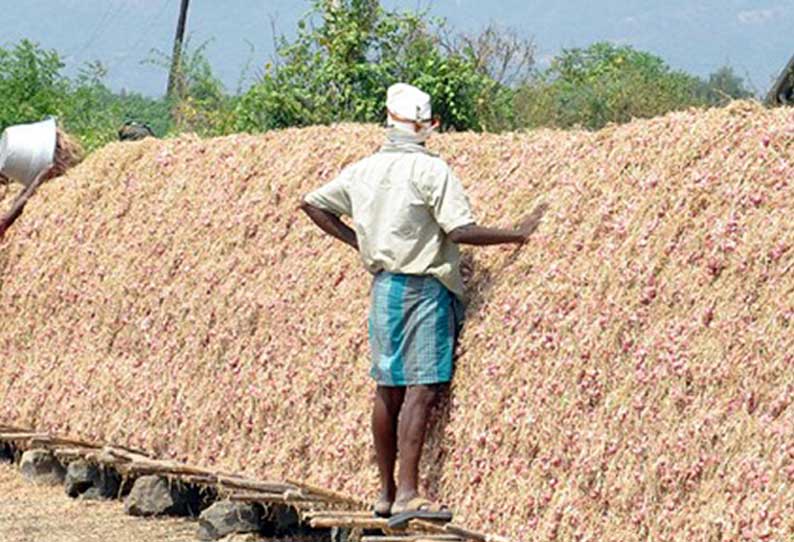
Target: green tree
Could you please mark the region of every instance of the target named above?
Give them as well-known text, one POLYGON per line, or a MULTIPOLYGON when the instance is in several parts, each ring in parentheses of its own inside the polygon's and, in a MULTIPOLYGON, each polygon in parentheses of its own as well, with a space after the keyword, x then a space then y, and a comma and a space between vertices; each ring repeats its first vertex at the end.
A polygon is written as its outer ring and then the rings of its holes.
POLYGON ((246 131, 258 131, 276 128, 347 121, 364 122, 382 122, 385 118, 384 102, 387 86, 399 81, 415 84, 429 93, 434 99, 434 111, 441 116, 446 129, 482 129, 481 114, 491 94, 498 93, 500 85, 478 69, 472 59, 456 52, 442 50, 436 30, 441 23, 412 12, 399 13, 384 10, 376 0, 315 0, 312 9, 299 23, 295 41, 280 37, 276 63, 267 65, 263 79, 241 97, 237 110, 237 128, 246 131))
POLYGON ((698 95, 700 80, 694 76, 670 68, 661 58, 628 46, 618 46, 602 41, 584 49, 565 49, 536 80, 517 93, 515 105, 518 122, 525 126, 581 127, 591 129, 598 129, 611 122, 622 123, 637 117, 651 117, 675 110, 704 104, 704 100, 698 95))
POLYGON ((116 139, 118 130, 125 120, 134 119, 149 123, 162 136, 170 130, 169 107, 164 101, 145 97, 137 94, 115 94, 102 82, 107 74, 103 65, 98 62, 86 64, 73 80, 61 74, 64 66, 59 54, 53 50, 46 50, 26 39, 9 48, 0 48, 0 131, 11 125, 38 121, 48 116, 56 116, 67 131, 78 137, 86 150, 92 150, 116 139))
POLYGON ((714 72, 710 74, 708 80, 702 83, 699 90, 699 94, 704 101, 711 105, 723 105, 731 100, 740 99, 746 99, 752 97, 754 93, 747 87, 743 78, 737 75, 731 66, 726 65, 718 69, 714 72))
POLYGON ((146 97, 136 93, 114 93, 103 82, 107 72, 99 62, 86 64, 74 80, 70 81, 70 91, 67 95, 62 123, 68 131, 78 136, 86 149, 92 150, 117 139, 119 129, 127 119, 143 122, 153 128, 155 134, 162 136, 171 131, 170 108, 165 100, 146 97))
POLYGON ((64 112, 69 91, 69 81, 59 73, 64 65, 56 50, 44 50, 29 40, 23 40, 10 49, 0 48, 0 131, 11 125, 28 122, 38 121, 49 115, 61 116, 64 112))
MULTIPOLYGON (((226 94, 223 84, 214 73, 205 52, 212 41, 206 41, 193 48, 189 37, 184 44, 179 70, 176 74, 175 92, 169 103, 172 118, 171 131, 178 132, 192 131, 204 136, 214 136, 228 134, 234 130, 234 112, 236 98, 226 94)), ((171 56, 155 49, 145 62, 160 67, 168 74, 171 66, 171 56)))

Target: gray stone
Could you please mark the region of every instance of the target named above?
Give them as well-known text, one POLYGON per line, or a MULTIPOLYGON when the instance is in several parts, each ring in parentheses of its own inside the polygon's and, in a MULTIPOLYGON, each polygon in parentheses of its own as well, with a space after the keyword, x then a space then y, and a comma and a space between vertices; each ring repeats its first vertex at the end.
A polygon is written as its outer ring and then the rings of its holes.
POLYGON ((117 473, 82 460, 78 460, 70 463, 67 469, 65 484, 66 493, 72 498, 81 496, 85 499, 96 500, 112 499, 118 494, 121 481, 117 473))
POLYGON ((268 507, 268 513, 264 520, 263 534, 268 537, 277 537, 297 534, 302 531, 303 527, 300 522, 300 519, 295 508, 287 505, 274 504, 268 507))
POLYGON ((190 512, 188 500, 181 489, 175 484, 171 484, 164 478, 157 476, 145 476, 136 480, 130 493, 125 500, 124 505, 125 512, 130 515, 135 516, 180 515, 186 515, 190 512))
POLYGON ((20 463, 21 473, 26 479, 35 483, 49 485, 58 485, 64 482, 66 472, 63 466, 50 451, 42 449, 24 451, 20 463))
POLYGON ((203 540, 218 540, 232 534, 256 533, 260 531, 262 527, 261 509, 254 505, 246 503, 238 503, 227 501, 221 501, 214 504, 202 512, 199 519, 198 539, 203 540))
POLYGON ((274 523, 276 532, 281 533, 285 533, 297 527, 300 523, 300 518, 295 508, 288 506, 283 506, 281 505, 272 507, 272 513, 271 518, 274 523))
POLYGON ((14 454, 10 444, 6 443, 0 443, 0 463, 14 463, 14 454))

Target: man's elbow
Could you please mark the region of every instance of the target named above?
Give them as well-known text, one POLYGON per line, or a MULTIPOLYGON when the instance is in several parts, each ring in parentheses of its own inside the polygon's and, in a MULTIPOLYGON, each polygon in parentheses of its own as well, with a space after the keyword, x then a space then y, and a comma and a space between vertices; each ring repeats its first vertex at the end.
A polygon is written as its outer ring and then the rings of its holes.
POLYGON ((304 196, 301 201, 299 208, 303 211, 308 214, 311 214, 311 211, 316 208, 310 204, 306 199, 304 196))
POLYGON ((458 227, 451 231, 447 236, 450 241, 454 243, 458 244, 464 241, 467 233, 472 226, 468 225, 466 226, 458 227))

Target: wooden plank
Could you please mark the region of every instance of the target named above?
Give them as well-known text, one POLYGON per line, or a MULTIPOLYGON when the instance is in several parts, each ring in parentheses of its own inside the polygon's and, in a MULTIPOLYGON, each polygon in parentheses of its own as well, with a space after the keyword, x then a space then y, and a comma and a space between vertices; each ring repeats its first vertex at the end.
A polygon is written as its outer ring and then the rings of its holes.
POLYGON ((40 444, 45 446, 64 447, 62 446, 71 447, 79 447, 89 449, 99 449, 102 447, 97 444, 81 440, 82 439, 60 437, 49 435, 44 439, 39 439, 35 438, 31 439, 31 445, 35 446, 40 444))
POLYGON ((291 479, 287 479, 287 482, 311 494, 324 497, 328 500, 343 503, 348 503, 354 505, 359 508, 367 508, 368 506, 365 502, 360 499, 345 494, 340 492, 312 485, 305 482, 298 481, 291 479))
POLYGON ((118 457, 122 460, 133 459, 125 465, 129 472, 148 473, 158 473, 171 476, 188 476, 210 478, 214 480, 214 483, 220 483, 222 479, 226 483, 246 484, 253 490, 257 489, 256 485, 269 484, 267 490, 270 490, 271 486, 278 485, 281 491, 291 488, 283 484, 263 482, 234 477, 224 476, 209 469, 171 461, 161 461, 144 458, 130 454, 126 454, 110 451, 110 455, 118 457))
POLYGON ((102 448, 105 452, 130 461, 137 459, 154 459, 151 455, 144 451, 120 445, 106 445, 102 448))
POLYGON ((34 438, 47 438, 49 435, 41 433, 13 432, 4 432, 0 434, 0 441, 29 441, 34 438))
MULTIPOLYGON (((170 461, 155 460, 144 452, 120 446, 102 446, 76 439, 60 437, 0 424, 0 442, 24 442, 31 445, 55 448, 54 452, 58 457, 73 459, 81 457, 91 461, 116 467, 121 474, 150 473, 176 477, 187 483, 221 486, 226 489, 244 490, 250 493, 233 493, 229 499, 251 502, 277 502, 297 505, 342 504, 354 505, 358 510, 311 510, 301 514, 315 528, 337 528, 388 529, 388 520, 374 517, 370 511, 360 510, 369 506, 363 500, 340 492, 294 480, 282 482, 251 480, 235 474, 214 472, 208 469, 170 461)), ((465 539, 480 542, 510 542, 506 537, 473 531, 455 524, 442 524, 421 520, 411 520, 408 530, 421 531, 434 534, 410 534, 387 537, 363 537, 368 542, 381 542, 446 540, 451 541, 465 539)))
POLYGON ((403 535, 397 536, 393 535, 377 536, 364 536, 361 538, 361 542, 435 542, 439 541, 448 542, 462 542, 462 540, 459 536, 444 534, 437 535, 418 534, 414 535, 403 535))
POLYGON ((86 459, 92 450, 87 450, 83 448, 58 448, 53 451, 53 453, 56 457, 62 460, 69 460, 86 459))
POLYGON ((445 533, 445 524, 441 523, 437 523, 432 521, 415 519, 409 522, 409 529, 414 530, 423 531, 440 534, 445 533))
POLYGON ((22 428, 8 424, 0 424, 0 432, 7 433, 31 433, 36 432, 32 429, 28 428, 22 428))
POLYGON ((285 491, 298 489, 294 485, 269 481, 263 482, 241 478, 234 478, 226 476, 219 476, 219 484, 224 487, 247 490, 251 491, 269 493, 276 493, 283 494, 285 491))
POLYGON ((477 542, 510 542, 509 539, 496 535, 476 532, 454 524, 449 524, 445 526, 445 531, 469 540, 473 540, 477 542))
POLYGON ((236 493, 228 496, 229 500, 237 502, 272 503, 278 503, 299 505, 306 504, 316 504, 322 501, 316 497, 308 496, 300 498, 288 497, 283 494, 273 493, 269 494, 265 493, 236 493))
POLYGON ((468 540, 472 540, 476 542, 510 542, 510 540, 501 536, 474 531, 453 523, 443 524, 425 520, 411 520, 409 524, 409 529, 414 530, 422 530, 439 534, 445 533, 454 535, 468 540))
POLYGON ((178 475, 177 480, 187 484, 195 485, 210 486, 214 486, 218 484, 218 479, 216 476, 206 475, 178 475))
POLYGON ((309 525, 313 528, 332 528, 336 527, 341 528, 381 529, 388 528, 388 520, 383 518, 351 516, 344 517, 344 516, 329 517, 319 516, 309 520, 309 525))
POLYGON ((307 510, 302 514, 303 518, 307 520, 318 517, 326 517, 330 518, 337 517, 354 517, 369 518, 374 517, 374 513, 367 511, 358 511, 336 510, 307 510))

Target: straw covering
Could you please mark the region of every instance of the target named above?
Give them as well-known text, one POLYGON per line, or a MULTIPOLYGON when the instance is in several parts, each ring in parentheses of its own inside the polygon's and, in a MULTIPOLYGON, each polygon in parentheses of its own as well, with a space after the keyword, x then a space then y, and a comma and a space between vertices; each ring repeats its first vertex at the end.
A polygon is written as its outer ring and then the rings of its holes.
MULTIPOLYGON (((747 102, 719 110, 683 112, 591 133, 543 131, 522 135, 445 134, 430 141, 462 178, 482 223, 511 224, 542 199, 551 206, 529 244, 522 249, 494 248, 474 251, 473 299, 451 397, 430 437, 424 470, 429 496, 443 498, 473 527, 523 540, 690 540, 787 539, 794 514, 794 344, 794 207, 793 178, 794 118, 790 109, 769 111, 747 102)), ((328 238, 295 210, 302 194, 333 177, 344 166, 376 149, 383 135, 379 128, 348 125, 203 140, 192 138, 111 145, 39 192, 0 247, 0 420, 148 449, 164 457, 276 478, 296 478, 374 499, 376 482, 368 425, 371 393, 366 328, 369 279, 352 251, 328 238)))

